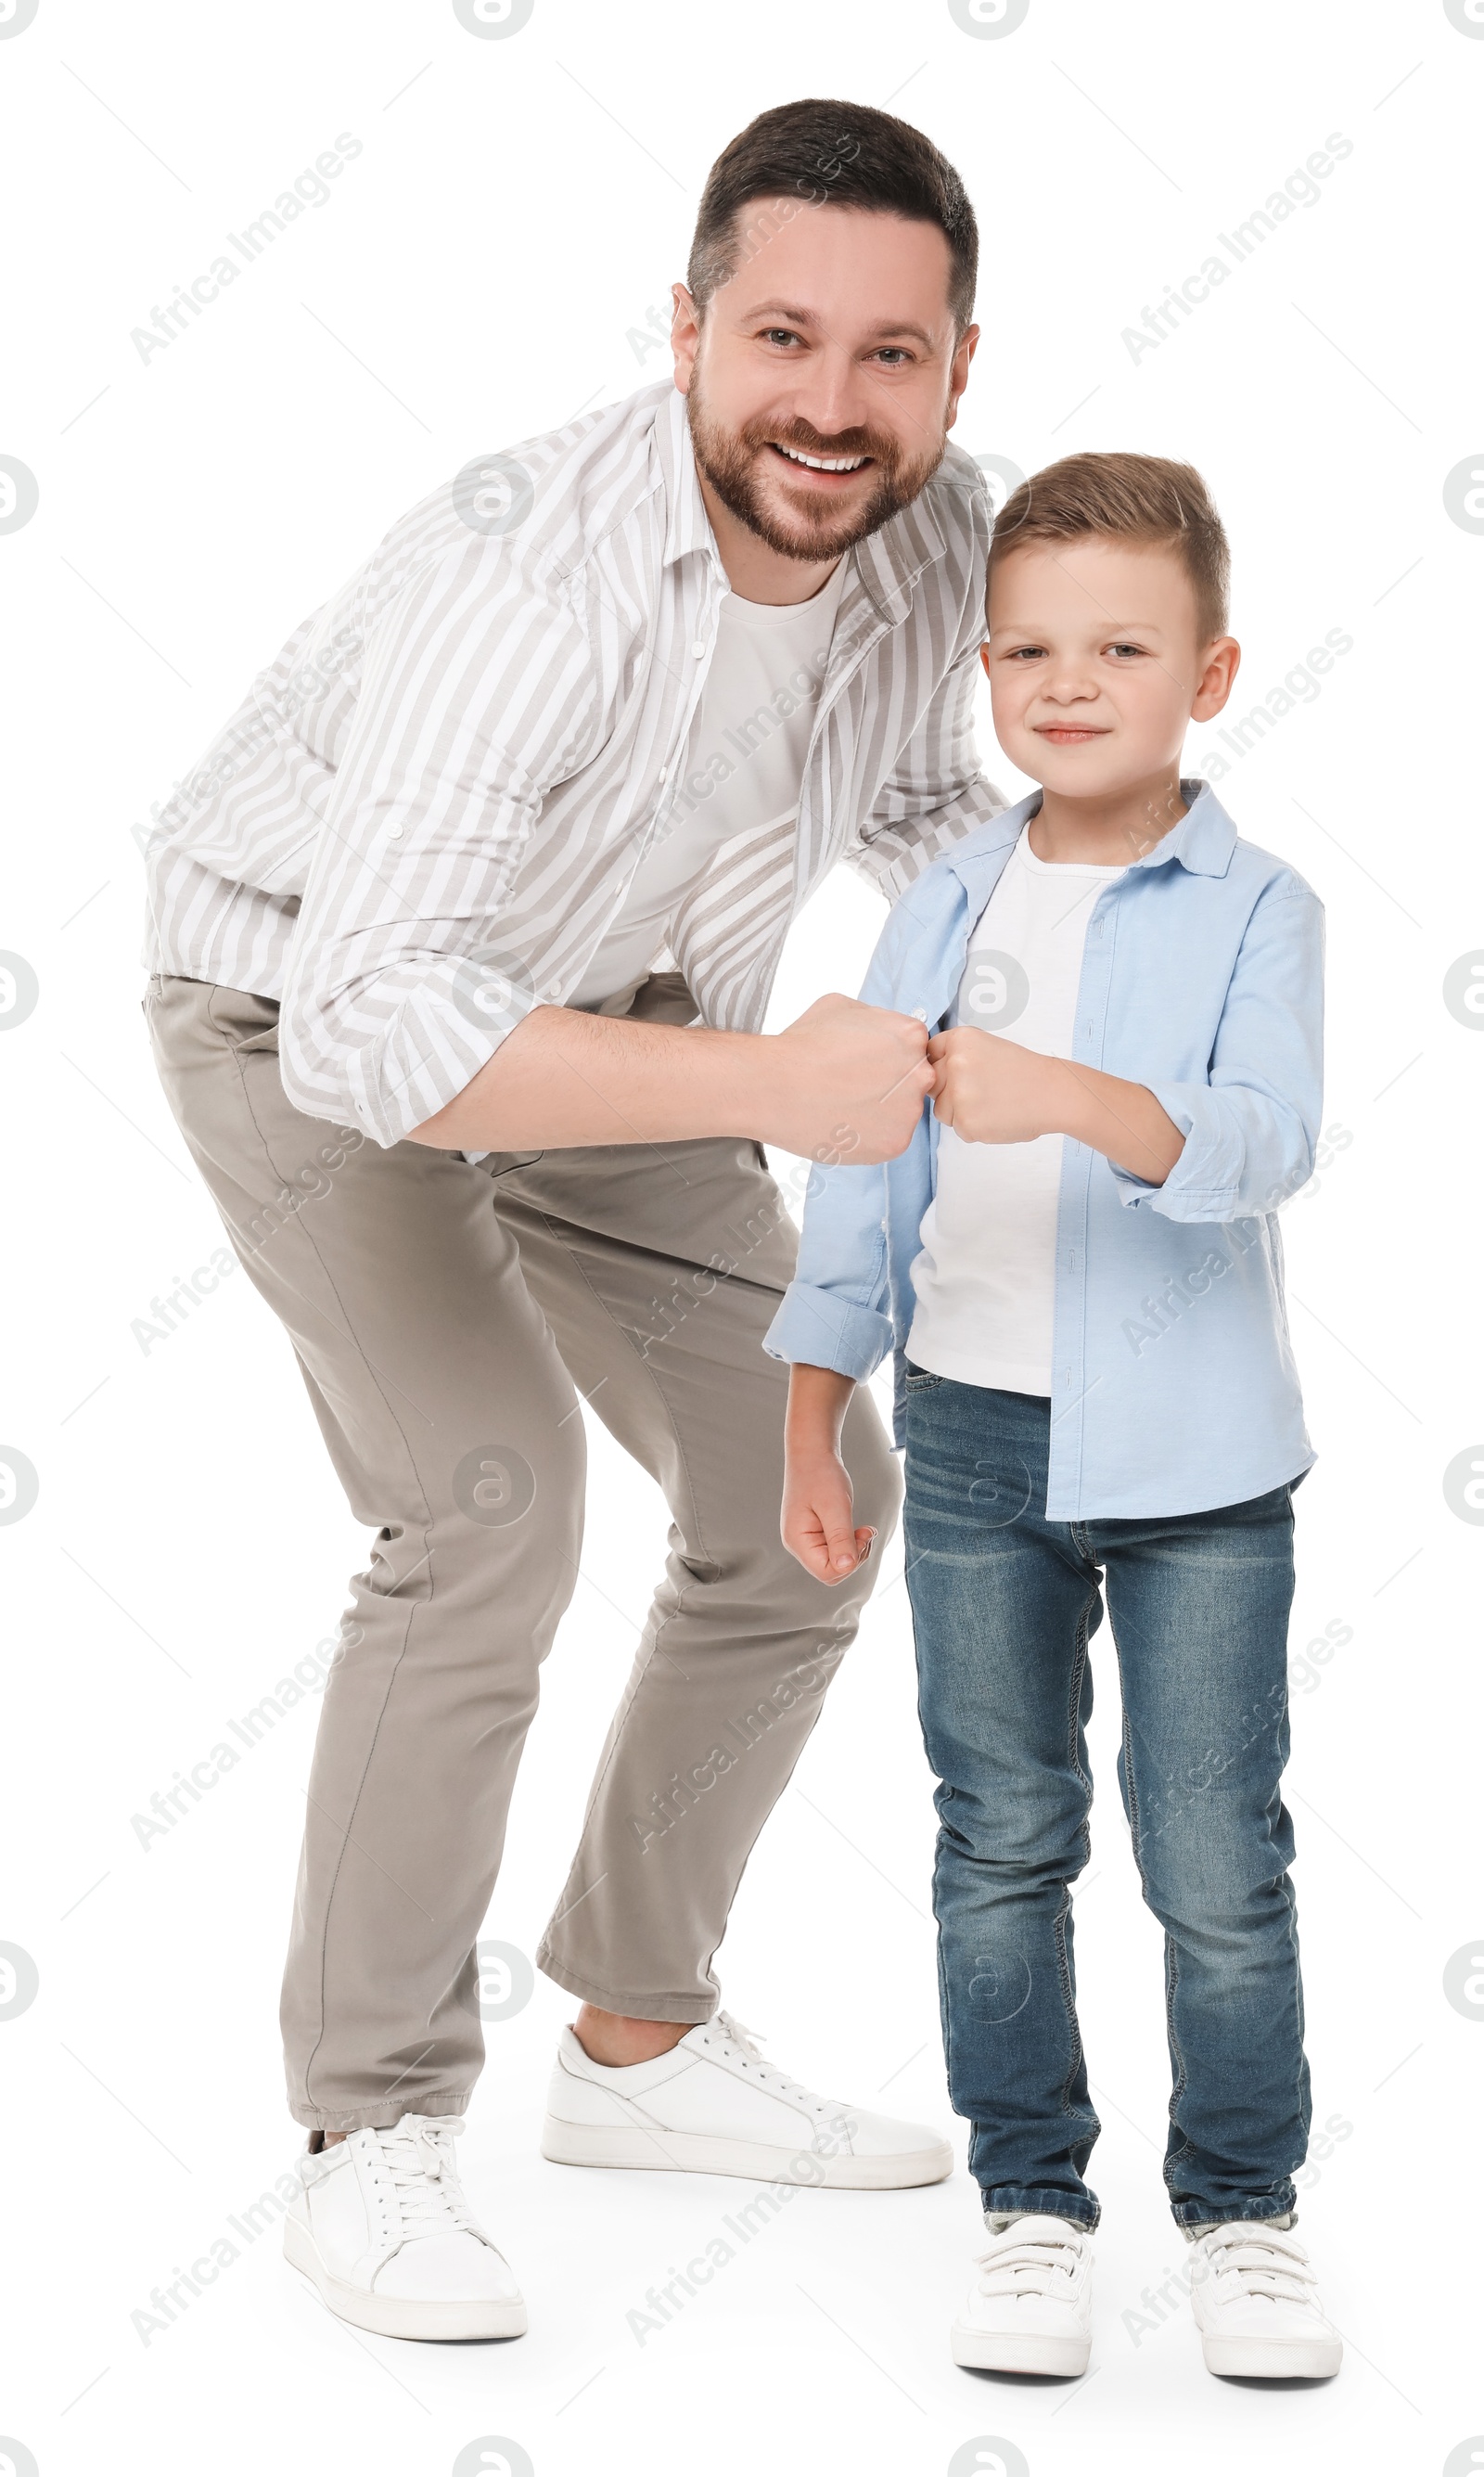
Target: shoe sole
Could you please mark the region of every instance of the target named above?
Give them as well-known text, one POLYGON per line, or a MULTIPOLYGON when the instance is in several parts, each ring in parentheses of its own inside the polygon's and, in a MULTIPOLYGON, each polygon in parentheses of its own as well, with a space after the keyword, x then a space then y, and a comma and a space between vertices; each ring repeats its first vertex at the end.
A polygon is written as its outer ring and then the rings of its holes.
POLYGON ((1085 2373, 1091 2355, 1091 2338, 1076 2339, 1028 2333, 1002 2334, 981 2331, 970 2326, 954 2325, 952 2336, 952 2358, 959 2366, 972 2369, 1073 2377, 1085 2373))
POLYGON ((568 2123, 548 2115, 543 2130, 540 2152, 550 2162, 580 2166, 716 2174, 759 2181, 852 2189, 885 2190, 939 2183, 952 2171, 952 2152, 945 2141, 927 2151, 889 2158, 839 2156, 827 2160, 775 2146, 678 2132, 652 2132, 639 2126, 601 2127, 568 2123), (808 2159, 813 2174, 797 2172, 801 2159, 808 2159))
POLYGON ((1323 2379, 1338 2373, 1343 2358, 1342 2339, 1304 2339, 1284 2343, 1276 2340, 1201 2334, 1204 2366, 1215 2375, 1278 2380, 1292 2378, 1323 2379))
POLYGON ((284 2258, 315 2286, 328 2308, 343 2320, 382 2336, 419 2340, 450 2340, 514 2338, 526 2334, 529 2321, 524 2301, 411 2299, 380 2295, 339 2280, 326 2268, 309 2233, 293 2216, 284 2220, 284 2258))

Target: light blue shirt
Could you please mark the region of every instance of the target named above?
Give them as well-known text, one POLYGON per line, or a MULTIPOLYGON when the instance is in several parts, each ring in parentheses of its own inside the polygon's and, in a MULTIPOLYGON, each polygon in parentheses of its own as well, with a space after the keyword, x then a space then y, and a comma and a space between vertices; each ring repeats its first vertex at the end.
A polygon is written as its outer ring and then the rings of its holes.
MULTIPOLYGON (((1072 1520, 1199 1512, 1245 1501, 1296 1478, 1313 1463, 1288 1329, 1276 1208, 1311 1177, 1321 1114, 1323 922, 1321 901, 1289 864, 1243 840, 1207 785, 1182 784, 1189 813, 1145 856, 1101 888, 1086 932, 1072 1058, 1149 1088, 1186 1139, 1178 1163, 1157 1189, 1076 1139, 1065 1139, 1057 1210, 1048 1519, 1072 1520)), ((817 1166, 810 1176, 798 1267, 764 1343, 771 1355, 864 1379, 895 1349, 897 1443, 904 1442, 903 1348, 915 1307, 911 1274, 934 1185, 939 1127, 928 1103, 905 1153, 879 1166, 817 1166)), ((941 1028, 952 1019, 971 936, 1040 792, 986 823, 926 871, 892 909, 860 995, 941 1028)))

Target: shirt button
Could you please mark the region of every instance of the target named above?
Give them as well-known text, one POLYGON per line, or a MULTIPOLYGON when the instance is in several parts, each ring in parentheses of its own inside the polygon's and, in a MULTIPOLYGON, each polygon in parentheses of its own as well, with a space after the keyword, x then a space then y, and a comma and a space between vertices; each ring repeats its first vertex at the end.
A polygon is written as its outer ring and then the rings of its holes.
POLYGON ((670 770, 667 764, 659 769, 657 780, 658 784, 662 786, 667 782, 670 770))
POLYGON ((398 838, 402 837, 405 831, 404 825, 400 823, 394 823, 387 828, 388 836, 393 838, 398 838))
POLYGON ((561 994, 561 984, 556 983, 548 986, 544 995, 550 1000, 557 1000, 561 994))
POLYGON ((691 646, 691 653, 694 658, 699 659, 704 657, 706 649, 703 640, 694 640, 691 646))

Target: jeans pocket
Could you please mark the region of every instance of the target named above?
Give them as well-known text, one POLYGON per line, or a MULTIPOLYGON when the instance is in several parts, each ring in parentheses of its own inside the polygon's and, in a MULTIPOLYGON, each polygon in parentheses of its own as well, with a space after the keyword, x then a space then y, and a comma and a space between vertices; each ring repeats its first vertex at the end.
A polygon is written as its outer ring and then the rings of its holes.
POLYGON ((911 1393, 940 1386, 947 1381, 941 1375, 923 1369, 907 1360, 904 1365, 904 1378, 906 1390, 911 1393))

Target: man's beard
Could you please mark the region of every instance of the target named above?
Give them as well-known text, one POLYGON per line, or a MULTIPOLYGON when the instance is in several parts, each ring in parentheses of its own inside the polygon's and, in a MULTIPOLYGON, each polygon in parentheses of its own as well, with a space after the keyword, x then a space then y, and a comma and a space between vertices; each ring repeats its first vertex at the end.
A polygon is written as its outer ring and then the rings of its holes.
MULTIPOLYGON (((807 563, 834 559, 874 533, 915 499, 939 465, 946 446, 946 433, 920 458, 910 460, 893 437, 862 426, 827 438, 800 418, 782 424, 759 419, 729 432, 712 419, 693 375, 686 407, 697 465, 724 506, 775 552, 807 563), (808 455, 830 457, 867 455, 873 460, 872 488, 865 501, 850 511, 777 513, 767 505, 757 469, 757 458, 776 442, 808 455)), ((779 470, 785 488, 787 466, 779 470)))

